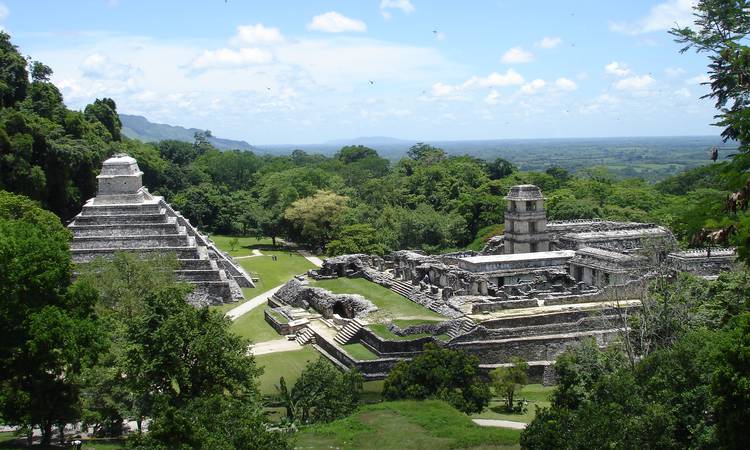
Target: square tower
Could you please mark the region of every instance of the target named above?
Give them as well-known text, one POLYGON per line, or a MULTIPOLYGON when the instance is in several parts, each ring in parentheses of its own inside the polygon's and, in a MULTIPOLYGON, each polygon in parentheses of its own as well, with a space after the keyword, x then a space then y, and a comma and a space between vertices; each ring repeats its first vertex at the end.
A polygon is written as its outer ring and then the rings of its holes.
POLYGON ((549 234, 547 230, 547 219, 544 207, 544 199, 539 188, 534 185, 519 185, 512 187, 506 197, 507 203, 505 218, 504 253, 509 254, 539 252, 549 251, 549 234))

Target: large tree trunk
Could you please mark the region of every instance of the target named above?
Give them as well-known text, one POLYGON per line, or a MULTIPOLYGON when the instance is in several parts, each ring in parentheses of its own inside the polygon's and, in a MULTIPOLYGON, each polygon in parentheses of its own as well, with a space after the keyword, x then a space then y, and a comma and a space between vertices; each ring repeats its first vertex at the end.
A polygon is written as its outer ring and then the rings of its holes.
POLYGON ((50 446, 51 442, 52 427, 52 423, 50 421, 46 421, 43 425, 41 430, 42 432, 41 446, 50 446))
POLYGON ((271 237, 272 241, 272 244, 275 248, 276 246, 276 237, 274 236, 271 237))
POLYGON ((60 445, 64 445, 65 441, 65 431, 64 433, 65 428, 65 424, 58 424, 59 432, 59 441, 60 445))

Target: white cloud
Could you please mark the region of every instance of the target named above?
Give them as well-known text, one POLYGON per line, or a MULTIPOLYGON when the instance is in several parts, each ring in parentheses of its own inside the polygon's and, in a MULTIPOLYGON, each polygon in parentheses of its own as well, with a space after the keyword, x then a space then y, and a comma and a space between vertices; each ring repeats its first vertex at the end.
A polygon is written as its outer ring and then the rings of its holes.
POLYGON ((621 79, 614 83, 614 87, 619 90, 640 90, 645 88, 651 85, 655 80, 649 75, 636 76, 638 75, 630 77, 621 79))
POLYGON ((679 67, 675 68, 669 67, 663 71, 667 74, 665 75, 672 77, 676 77, 684 74, 685 70, 679 67))
POLYGON ((482 87, 501 87, 513 85, 519 85, 524 83, 524 77, 512 68, 507 70, 504 74, 494 72, 486 77, 481 77, 473 76, 461 85, 462 88, 469 88, 477 86, 482 87))
POLYGON ((676 26, 686 26, 690 25, 694 22, 693 7, 697 4, 697 0, 670 0, 653 6, 647 15, 633 22, 627 23, 622 22, 610 23, 610 30, 621 33, 634 35, 658 31, 664 31, 676 26))
POLYGON ((273 59, 272 54, 266 50, 255 48, 244 48, 237 50, 223 48, 215 50, 205 50, 189 64, 191 68, 199 70, 204 70, 220 68, 233 68, 270 63, 273 59))
POLYGON ((543 37, 540 41, 536 43, 536 46, 541 48, 550 49, 558 47, 562 43, 562 39, 559 37, 543 37))
POLYGON ((513 47, 504 53, 500 61, 507 64, 514 64, 525 63, 529 62, 533 60, 533 54, 525 50, 521 47, 513 47))
POLYGON ((273 27, 267 27, 260 23, 253 25, 242 25, 237 27, 237 32, 230 42, 237 47, 279 43, 284 41, 284 37, 278 29, 273 27))
POLYGON ((132 66, 127 64, 116 63, 106 56, 99 53, 94 53, 85 57, 80 66, 80 70, 86 77, 94 79, 119 79, 123 80, 134 76, 138 74, 139 70, 132 66))
POLYGON ((559 89, 565 91, 572 91, 577 89, 577 84, 573 81, 567 78, 562 77, 555 80, 555 86, 559 89))
POLYGON ((674 94, 676 96, 687 98, 691 97, 691 94, 688 88, 682 88, 675 91, 674 94))
POLYGON ((9 16, 10 12, 9 8, 4 4, 2 3, 0 3, 0 20, 3 20, 9 16))
POLYGON ((432 84, 431 92, 433 96, 440 97, 445 97, 455 95, 458 89, 456 86, 449 85, 439 82, 432 84))
POLYGON ((604 67, 606 73, 620 77, 624 77, 633 74, 629 67, 625 64, 614 61, 604 67))
POLYGON ((310 30, 332 33, 349 32, 365 32, 367 28, 366 24, 360 20, 349 18, 335 11, 331 11, 315 16, 312 20, 306 27, 310 30))
POLYGON ((710 82, 710 79, 708 75, 704 74, 700 74, 685 80, 685 84, 691 85, 694 84, 699 84, 706 83, 710 82))
POLYGON ((404 14, 409 14, 415 11, 415 8, 412 3, 408 0, 381 0, 380 7, 381 13, 386 19, 390 18, 390 12, 387 11, 387 9, 400 9, 404 14))
POLYGON ((546 86, 546 82, 541 79, 535 79, 528 83, 524 84, 521 88, 521 92, 527 94, 534 94, 546 86))
POLYGON ((485 97, 484 102, 491 105, 495 105, 499 102, 500 96, 499 92, 497 91, 498 90, 492 89, 489 94, 485 97))

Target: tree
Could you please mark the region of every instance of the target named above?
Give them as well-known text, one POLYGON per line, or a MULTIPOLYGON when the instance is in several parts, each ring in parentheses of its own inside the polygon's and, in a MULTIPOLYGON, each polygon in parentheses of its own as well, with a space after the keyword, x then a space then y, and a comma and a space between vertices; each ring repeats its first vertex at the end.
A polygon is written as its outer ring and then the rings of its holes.
POLYGON ((445 159, 446 155, 444 150, 425 143, 418 143, 411 146, 407 152, 407 157, 408 157, 417 162, 424 165, 429 165, 440 162, 445 159))
POLYGON ((490 179, 495 180, 501 179, 506 177, 510 175, 518 169, 510 162, 502 158, 497 158, 488 164, 487 162, 487 169, 490 179))
POLYGON ((341 231, 338 234, 337 239, 332 240, 327 247, 327 253, 332 256, 346 254, 360 253, 381 255, 385 253, 386 249, 384 245, 379 241, 375 228, 368 224, 355 224, 342 227, 341 231))
POLYGON ((102 99, 96 99, 93 104, 87 105, 84 111, 86 118, 91 121, 97 121, 105 127, 113 141, 120 141, 122 124, 117 113, 116 103, 111 98, 104 98, 102 99))
POLYGON ((52 69, 48 66, 38 61, 34 61, 30 64, 31 70, 30 72, 32 81, 39 82, 49 82, 50 78, 53 73, 52 69))
POLYGON ((490 376, 493 382, 492 385, 495 395, 505 398, 505 407, 508 412, 514 412, 514 397, 517 391, 527 384, 527 379, 528 363, 521 358, 513 357, 511 360, 511 366, 507 367, 500 367, 491 371, 490 376))
POLYGON ((348 209, 347 203, 348 198, 327 190, 320 190, 310 197, 303 198, 294 202, 284 211, 284 218, 294 224, 296 232, 302 242, 315 247, 324 248, 333 237, 340 225, 343 213, 348 209))
POLYGON ((423 352, 409 361, 400 361, 389 374, 384 383, 383 396, 390 400, 409 398, 421 400, 431 398, 445 400, 458 409, 468 414, 482 411, 489 402, 491 395, 488 385, 479 378, 479 358, 460 351, 442 348, 430 343, 425 345, 423 352))
POLYGON ((18 52, 17 47, 11 43, 9 34, 0 30, 0 106, 5 107, 12 106, 26 97, 26 92, 28 85, 28 74, 26 69, 27 63, 24 57, 18 52))
POLYGON ((78 376, 84 368, 93 365, 103 348, 102 333, 94 308, 97 298, 95 291, 82 281, 71 285, 72 265, 68 247, 69 233, 52 213, 43 210, 26 198, 0 191, 0 299, 0 327, 3 331, 3 338, 0 343, 0 414, 6 423, 22 426, 29 430, 36 426, 41 427, 43 444, 49 445, 53 425, 76 422, 80 418, 81 410, 79 393, 81 388, 78 376))
MULTIPOLYGON (((725 141, 731 139, 738 142, 740 152, 733 156, 732 164, 735 174, 732 188, 737 191, 727 200, 726 209, 728 223, 721 224, 721 229, 728 233, 736 229, 746 219, 742 213, 747 210, 750 193, 750 179, 747 174, 748 160, 750 153, 750 73, 750 49, 747 39, 750 34, 750 19, 747 0, 699 0, 693 9, 695 18, 694 26, 686 26, 669 30, 677 42, 686 45, 681 49, 681 53, 693 49, 699 53, 707 53, 709 61, 709 76, 711 92, 703 97, 714 99, 716 108, 721 112, 714 117, 718 120, 715 125, 723 127, 721 134, 725 141)), ((741 235, 737 243, 741 247, 739 253, 742 259, 750 261, 749 243, 746 235, 741 235)), ((704 234, 706 240, 716 235, 704 234)))
POLYGON ((358 407, 363 386, 363 376, 355 369, 343 373, 325 360, 321 358, 313 362, 308 362, 291 390, 288 389, 285 381, 282 376, 277 387, 286 411, 287 420, 304 424, 313 423, 329 422, 347 416, 358 407))

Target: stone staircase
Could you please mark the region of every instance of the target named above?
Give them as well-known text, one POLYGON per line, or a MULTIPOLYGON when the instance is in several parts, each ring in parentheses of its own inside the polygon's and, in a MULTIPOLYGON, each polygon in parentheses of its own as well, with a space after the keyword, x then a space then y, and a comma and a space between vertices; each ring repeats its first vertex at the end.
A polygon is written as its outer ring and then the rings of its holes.
POLYGON ((299 345, 314 344, 315 342, 315 333, 307 327, 305 327, 298 331, 296 335, 295 340, 299 345))
POLYGON ((395 292, 403 296, 408 298, 411 293, 414 289, 414 286, 409 283, 394 278, 390 280, 390 289, 395 292))
POLYGON ((335 342, 341 345, 345 345, 351 343, 356 336, 360 329, 366 324, 355 318, 349 321, 336 335, 334 339, 335 342))
POLYGON ((477 324, 470 319, 461 319, 459 325, 451 328, 446 333, 450 338, 452 340, 477 328, 477 324))

